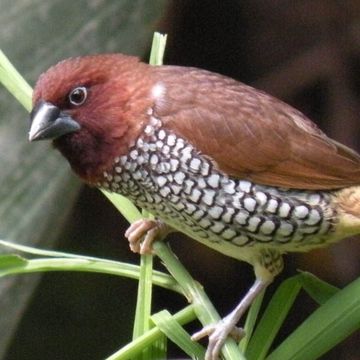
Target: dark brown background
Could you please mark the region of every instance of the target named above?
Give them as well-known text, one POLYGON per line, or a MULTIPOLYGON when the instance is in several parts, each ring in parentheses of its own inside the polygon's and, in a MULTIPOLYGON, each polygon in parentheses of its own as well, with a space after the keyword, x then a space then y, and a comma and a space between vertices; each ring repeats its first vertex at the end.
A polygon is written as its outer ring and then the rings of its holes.
MULTIPOLYGON (((280 0, 268 1, 253 0, 245 1, 215 0, 195 1, 172 1, 157 29, 169 33, 165 63, 200 67, 227 75, 265 90, 302 110, 333 138, 359 150, 360 122, 359 118, 360 72, 360 1, 311 0, 291 1, 280 0)), ((44 276, 34 295, 10 347, 6 360, 29 359, 34 350, 38 359, 101 359, 109 355, 130 339, 136 294, 136 285, 134 281, 93 274, 52 273, 44 276)), ((138 263, 138 257, 130 252, 123 236, 127 224, 98 191, 84 187, 68 220, 66 229, 59 238, 58 249, 138 263)), ((182 236, 173 236, 171 242, 173 249, 195 277, 201 282, 222 314, 229 312, 253 280, 252 270, 249 266, 218 254, 182 236)), ((286 258, 286 269, 273 286, 269 293, 285 278, 295 274, 297 268, 308 270, 340 287, 355 279, 360 273, 360 239, 348 239, 327 249, 312 252, 308 254, 290 255, 286 258)), ((281 333, 283 337, 315 309, 315 304, 303 294, 297 302, 281 333)), ((323 359, 359 359, 359 333, 323 357, 323 359)), ((182 298, 156 288, 154 311, 166 308, 174 311, 185 304, 182 298)), ((180 356, 175 349, 171 349, 172 357, 180 356)))

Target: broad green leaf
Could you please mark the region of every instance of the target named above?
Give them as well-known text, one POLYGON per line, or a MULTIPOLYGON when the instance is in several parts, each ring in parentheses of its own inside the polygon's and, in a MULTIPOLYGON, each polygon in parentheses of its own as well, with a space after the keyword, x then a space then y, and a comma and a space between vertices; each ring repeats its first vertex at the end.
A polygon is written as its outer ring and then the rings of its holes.
MULTIPOLYGON (((146 2, 139 0, 99 1, 78 0, 80 1, 56 0, 47 2, 36 0, 26 0, 20 1, 2 0, 0 16, 0 43, 1 49, 32 86, 39 74, 51 65, 64 58, 83 54, 105 52, 120 52, 142 55, 151 41, 152 31, 162 14, 167 1, 157 0, 146 2)), ((46 143, 29 144, 27 140, 28 127, 27 114, 20 104, 1 85, 0 93, 0 238, 24 244, 37 245, 48 245, 54 242, 70 210, 79 188, 79 183, 70 172, 67 162, 46 143)), ((8 330, 0 332, 0 359, 23 307, 35 283, 35 276, 25 280, 8 278, 0 283, 0 306, 7 315, 0 317, 0 328, 8 330)), ((26 91, 24 103, 30 103, 26 98, 26 91)))

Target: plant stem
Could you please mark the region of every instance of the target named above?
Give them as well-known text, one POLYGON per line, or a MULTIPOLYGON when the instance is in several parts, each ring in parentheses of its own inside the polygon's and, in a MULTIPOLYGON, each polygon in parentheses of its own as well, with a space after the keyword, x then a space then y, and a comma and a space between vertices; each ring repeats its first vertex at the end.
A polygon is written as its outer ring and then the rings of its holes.
MULTIPOLYGON (((145 348, 146 348, 162 337, 162 333, 158 327, 155 327, 145 333, 141 336, 134 340, 106 359, 107 360, 121 360, 128 359, 132 358, 136 356, 145 348)), ((179 324, 183 325, 192 321, 196 318, 193 307, 191 304, 177 313, 172 316, 179 324)))
MULTIPOLYGON (((162 261, 168 270, 184 291, 186 297, 194 306, 194 310, 198 318, 203 326, 216 323, 216 322, 220 321, 220 317, 213 305, 209 299, 203 288, 198 282, 194 280, 186 269, 175 255, 170 249, 168 245, 159 241, 153 244, 153 248, 156 254, 162 261)), ((229 338, 224 345, 223 350, 224 359, 230 360, 240 360, 245 359, 239 350, 239 349, 234 340, 229 338)))
MULTIPOLYGON (((56 258, 51 258, 49 259, 40 259, 26 260, 26 265, 7 269, 6 273, 0 273, 0 275, 20 274, 24 274, 40 272, 63 271, 73 271, 90 272, 114 275, 135 279, 139 279, 139 266, 126 263, 105 261, 98 261, 82 259, 56 258)), ((179 293, 183 293, 181 289, 171 276, 158 271, 154 271, 152 280, 153 284, 179 293)))
POLYGON ((31 103, 32 89, 26 81, 15 68, 8 59, 0 49, 0 81, 4 86, 25 108, 29 112, 31 108, 32 104, 31 103))

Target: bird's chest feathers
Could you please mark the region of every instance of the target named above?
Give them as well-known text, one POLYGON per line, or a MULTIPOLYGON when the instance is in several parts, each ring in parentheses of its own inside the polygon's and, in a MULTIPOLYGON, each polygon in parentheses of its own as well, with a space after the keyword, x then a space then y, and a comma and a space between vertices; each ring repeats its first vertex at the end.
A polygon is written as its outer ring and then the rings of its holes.
POLYGON ((139 206, 148 210, 175 228, 216 249, 234 257, 241 258, 241 254, 233 254, 234 248, 238 248, 282 246, 283 251, 303 249, 305 241, 308 247, 320 247, 326 235, 332 230, 334 215, 330 204, 330 195, 326 193, 317 193, 309 191, 296 191, 260 186, 245 180, 234 179, 218 171, 210 160, 205 157, 184 139, 165 129, 159 121, 153 117, 126 155, 115 158, 112 168, 103 173, 103 179, 99 182, 99 186, 125 195, 139 206))

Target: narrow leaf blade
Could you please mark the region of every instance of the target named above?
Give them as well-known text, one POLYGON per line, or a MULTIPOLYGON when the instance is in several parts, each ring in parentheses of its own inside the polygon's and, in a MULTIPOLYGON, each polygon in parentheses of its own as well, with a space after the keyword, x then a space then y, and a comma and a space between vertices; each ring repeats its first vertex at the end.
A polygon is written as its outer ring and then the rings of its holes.
POLYGON ((277 334, 297 296, 301 288, 300 275, 298 275, 284 281, 279 287, 273 296, 262 317, 250 341, 245 356, 246 354, 247 359, 259 360, 264 358, 277 334))
POLYGON ((153 321, 156 325, 170 340, 176 344, 186 353, 194 359, 204 359, 205 355, 205 350, 202 346, 197 343, 192 341, 190 336, 181 326, 171 315, 167 310, 164 310, 152 316, 153 321))
POLYGON ((308 272, 302 272, 300 280, 304 289, 318 304, 322 305, 338 292, 339 290, 338 288, 318 278, 314 275, 308 272))
POLYGON ((302 324, 276 349, 271 353, 267 360, 275 360, 279 359, 286 360, 300 360, 317 359, 328 351, 352 333, 360 329, 360 277, 330 298, 325 304, 321 306, 302 324))

